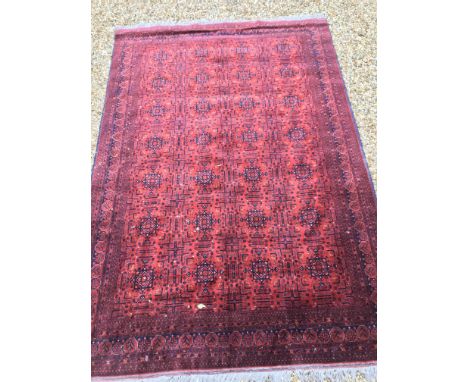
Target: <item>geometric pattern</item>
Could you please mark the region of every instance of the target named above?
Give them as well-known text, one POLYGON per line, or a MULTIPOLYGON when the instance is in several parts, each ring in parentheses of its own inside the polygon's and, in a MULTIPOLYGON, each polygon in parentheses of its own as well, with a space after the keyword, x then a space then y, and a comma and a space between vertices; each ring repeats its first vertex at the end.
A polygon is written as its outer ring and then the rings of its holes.
POLYGON ((183 370, 258 367, 294 364, 366 362, 376 359, 376 202, 326 21, 317 19, 309 20, 143 28, 117 31, 92 183, 92 373, 96 376, 128 375, 183 370))

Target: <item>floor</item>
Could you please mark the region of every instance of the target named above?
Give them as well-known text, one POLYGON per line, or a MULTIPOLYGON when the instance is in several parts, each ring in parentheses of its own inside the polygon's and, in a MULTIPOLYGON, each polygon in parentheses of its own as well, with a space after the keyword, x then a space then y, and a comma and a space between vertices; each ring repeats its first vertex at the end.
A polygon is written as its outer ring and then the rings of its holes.
MULTIPOLYGON (((377 74, 376 49, 376 11, 377 7, 376 0, 193 0, 92 0, 92 111, 91 158, 94 155, 105 94, 113 42, 113 27, 145 23, 174 22, 195 20, 264 19, 287 16, 323 14, 328 18, 338 56, 359 130, 369 169, 375 185, 377 185, 376 140, 377 92, 376 88, 377 74)), ((363 382, 370 379, 359 373, 354 376, 338 380, 363 382)), ((315 381, 314 376, 300 378, 292 371, 289 381, 315 381)), ((333 382, 339 381, 333 377, 333 382)))

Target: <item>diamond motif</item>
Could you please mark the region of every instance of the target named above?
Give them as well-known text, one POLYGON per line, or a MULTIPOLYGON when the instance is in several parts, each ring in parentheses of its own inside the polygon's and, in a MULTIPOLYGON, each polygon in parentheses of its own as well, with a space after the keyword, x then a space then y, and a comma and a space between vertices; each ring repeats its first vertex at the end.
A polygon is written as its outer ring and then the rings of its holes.
POLYGON ((302 141, 305 139, 306 133, 304 129, 303 128, 295 127, 288 130, 288 138, 292 141, 297 141, 295 142, 302 141))
POLYGON ((261 171, 259 167, 251 166, 253 167, 249 167, 245 168, 244 173, 245 174, 243 174, 246 181, 251 182, 256 182, 260 180, 262 173, 261 175, 261 171))
POLYGON ((310 179, 312 175, 312 171, 310 165, 303 163, 299 163, 301 164, 296 164, 293 169, 293 172, 297 180, 305 180, 310 179))
POLYGON ((303 208, 300 212, 300 216, 299 217, 302 225, 307 226, 311 228, 316 225, 317 225, 318 221, 319 221, 320 215, 316 209, 309 207, 305 207, 307 208, 303 208))
POLYGON ((256 260, 251 263, 251 273, 254 280, 261 282, 263 282, 270 279, 271 277, 271 271, 269 262, 267 260, 259 259, 260 260, 256 260))
POLYGON ((320 279, 328 277, 330 274, 330 269, 328 262, 325 258, 317 256, 316 257, 310 258, 308 260, 308 265, 307 269, 308 269, 310 275, 315 278, 320 279))
POLYGON ((258 228, 264 228, 266 224, 267 218, 261 210, 254 209, 249 211, 248 212, 246 220, 249 227, 257 229, 258 228))
POLYGON ((206 146, 210 144, 212 140, 212 137, 210 133, 206 132, 203 132, 199 134, 195 139, 196 144, 200 146, 206 146))
POLYGON ((133 288, 138 291, 142 292, 143 291, 152 289, 155 278, 154 268, 148 268, 144 267, 138 269, 132 278, 133 282, 133 288))
POLYGON ((196 111, 200 114, 205 114, 209 112, 211 110, 212 106, 207 100, 203 99, 202 99, 196 103, 195 107, 196 111))
POLYGON ((147 141, 147 148, 155 152, 162 148, 164 142, 162 138, 155 136, 150 138, 147 141))
POLYGON ((155 234, 157 231, 159 227, 159 222, 157 218, 149 216, 148 216, 141 219, 138 228, 140 235, 148 237, 155 234))
POLYGON ((205 211, 204 212, 198 213, 195 220, 195 225, 197 229, 197 230, 201 230, 203 232, 207 232, 211 230, 212 230, 214 223, 214 219, 212 214, 205 211))
POLYGON ((160 174, 158 173, 150 173, 145 175, 143 182, 145 188, 152 190, 160 187, 160 186, 162 182, 162 178, 160 174))
POLYGON ((202 170, 197 172, 196 179, 196 183, 203 186, 206 186, 211 185, 215 177, 212 170, 202 170))
POLYGON ((202 284, 206 284, 213 283, 215 280, 216 274, 216 270, 212 262, 203 261, 202 263, 198 264, 195 273, 197 283, 202 284))

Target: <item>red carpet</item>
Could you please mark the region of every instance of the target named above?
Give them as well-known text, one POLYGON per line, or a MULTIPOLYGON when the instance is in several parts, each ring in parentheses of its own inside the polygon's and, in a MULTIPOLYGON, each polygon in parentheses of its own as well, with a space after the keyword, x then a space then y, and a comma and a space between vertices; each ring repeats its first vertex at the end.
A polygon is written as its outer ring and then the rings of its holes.
POLYGON ((315 364, 358 364, 376 360, 376 203, 327 23, 322 19, 310 20, 138 28, 117 30, 106 100, 92 180, 92 373, 96 376, 134 375, 173 372, 315 364))

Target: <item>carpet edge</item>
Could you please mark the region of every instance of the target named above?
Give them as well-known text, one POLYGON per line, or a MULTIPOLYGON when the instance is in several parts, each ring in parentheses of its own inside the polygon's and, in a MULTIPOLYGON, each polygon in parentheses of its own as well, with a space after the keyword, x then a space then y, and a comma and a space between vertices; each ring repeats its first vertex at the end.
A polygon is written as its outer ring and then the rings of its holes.
POLYGON ((177 371, 139 375, 102 377, 93 377, 92 382, 118 381, 123 382, 200 382, 204 381, 209 382, 228 382, 269 381, 269 382, 290 381, 292 376, 298 377, 297 381, 306 381, 327 382, 331 380, 334 382, 346 382, 353 381, 359 377, 364 378, 364 381, 376 381, 377 370, 376 361, 356 364, 345 364, 341 366, 333 364, 329 365, 295 365, 272 367, 227 369, 188 371, 177 371))

